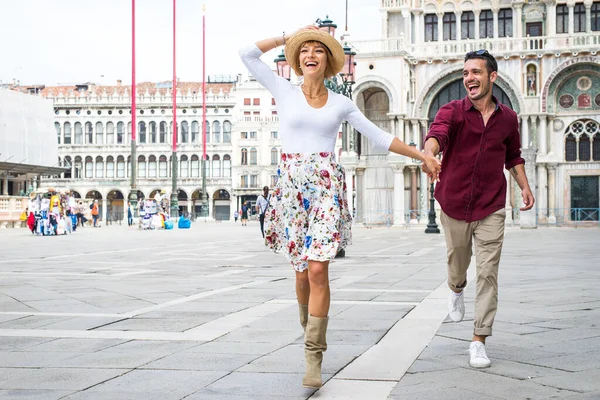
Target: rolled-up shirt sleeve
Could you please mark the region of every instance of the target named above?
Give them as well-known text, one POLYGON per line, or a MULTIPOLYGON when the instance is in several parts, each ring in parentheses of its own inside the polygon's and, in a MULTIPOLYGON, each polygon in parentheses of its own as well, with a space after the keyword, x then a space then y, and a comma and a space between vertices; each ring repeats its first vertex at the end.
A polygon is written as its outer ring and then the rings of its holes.
POLYGON ((429 131, 425 139, 425 143, 428 139, 432 138, 436 139, 439 144, 440 152, 443 152, 447 148, 452 128, 452 117, 455 110, 453 104, 447 104, 440 108, 437 113, 433 123, 430 126, 429 131))
POLYGON ((346 108, 347 106, 346 112, 347 111, 345 119, 357 130, 369 139, 376 148, 380 150, 388 150, 394 138, 392 134, 385 132, 364 116, 364 115, 351 100, 347 99, 346 108))
POLYGON ((518 118, 514 118, 515 122, 507 139, 506 140, 506 150, 505 167, 508 171, 515 166, 521 164, 525 164, 525 160, 521 156, 521 146, 519 130, 518 123, 518 118))

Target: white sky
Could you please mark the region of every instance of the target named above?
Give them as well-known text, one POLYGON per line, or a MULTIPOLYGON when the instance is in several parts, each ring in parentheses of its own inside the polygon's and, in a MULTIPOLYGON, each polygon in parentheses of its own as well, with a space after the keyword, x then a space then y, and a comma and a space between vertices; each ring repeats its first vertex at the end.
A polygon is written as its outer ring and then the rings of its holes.
MULTIPOLYGON (((16 78, 23 84, 74 84, 88 81, 113 86, 119 78, 126 84, 131 83, 131 0, 1 0, 0 44, 0 82, 7 83, 16 78)), ((345 22, 345 0, 177 0, 177 76, 183 81, 202 81, 202 4, 206 2, 206 61, 207 75, 247 73, 237 55, 237 50, 243 45, 268 37, 280 35, 284 31, 291 32, 327 15, 338 25, 337 38, 343 33, 345 22)), ((149 81, 157 82, 172 79, 172 0, 136 0, 136 73, 138 82, 149 81)), ((348 25, 352 40, 379 38, 381 33, 380 0, 349 0, 348 25)), ((280 53, 278 49, 264 56, 264 61, 271 61, 280 53)))

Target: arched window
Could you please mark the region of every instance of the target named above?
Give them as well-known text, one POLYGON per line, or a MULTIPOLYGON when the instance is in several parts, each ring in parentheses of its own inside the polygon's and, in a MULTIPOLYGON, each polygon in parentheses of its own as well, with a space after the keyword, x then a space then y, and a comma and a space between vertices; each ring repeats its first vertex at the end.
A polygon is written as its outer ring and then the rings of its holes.
POLYGON ((104 164, 103 159, 101 156, 97 156, 99 157, 96 157, 96 178, 103 178, 104 176, 104 164))
POLYGON ((568 134, 565 141, 565 160, 568 161, 576 161, 577 159, 577 144, 575 136, 572 134, 568 134))
POLYGON ((200 168, 199 164, 200 164, 199 158, 197 155, 193 155, 191 158, 191 176, 194 177, 199 177, 199 172, 200 168))
POLYGON ((475 39, 475 20, 473 11, 464 11, 461 16, 461 40, 468 39, 475 39))
POLYGON ((206 156, 205 161, 205 176, 208 177, 210 176, 210 171, 211 167, 210 162, 210 158, 207 154, 206 156))
POLYGON ((93 134, 92 123, 90 122, 86 122, 85 127, 85 138, 86 144, 92 144, 93 142, 93 134))
POLYGON ((272 148, 271 151, 271 165, 277 165, 278 163, 278 152, 276 148, 272 148))
POLYGON ((121 144, 125 143, 124 138, 124 123, 122 122, 118 122, 117 125, 117 144, 121 144))
POLYGON ((149 125, 149 143, 155 144, 157 139, 157 130, 156 123, 154 122, 150 122, 149 125))
POLYGON ((104 144, 103 131, 103 125, 101 122, 97 122, 96 125, 96 144, 104 144))
POLYGON ((74 125, 74 132, 75 136, 74 141, 75 144, 82 144, 83 142, 83 134, 82 125, 80 122, 76 122, 74 125))
POLYGON ((93 161, 92 157, 88 156, 85 160, 85 177, 88 178, 93 178, 93 161))
POLYGON ((438 41, 438 19, 436 14, 426 14, 424 19, 425 25, 425 42, 438 41))
POLYGON ((69 168, 70 169, 64 172, 64 177, 65 179, 69 179, 72 178, 72 167, 73 165, 72 160, 70 156, 66 156, 64 160, 64 166, 69 168))
POLYGON ((184 178, 189 176, 189 172, 188 157, 187 155, 182 155, 180 158, 179 164, 180 172, 180 177, 184 178))
POLYGON ((196 121, 192 121, 191 128, 191 136, 192 134, 191 141, 193 143, 198 143, 199 141, 199 123, 196 121))
POLYGON ((219 143, 221 142, 221 138, 220 137, 221 131, 220 122, 218 121, 214 121, 213 124, 213 138, 214 138, 213 142, 215 143, 219 143))
POLYGON ((109 144, 114 144, 114 125, 112 122, 108 122, 106 126, 106 143, 109 144))
POLYGON ((592 157, 593 161, 600 161, 600 133, 598 133, 594 136, 593 141, 593 155, 592 157))
POLYGON ((139 143, 141 144, 145 144, 147 141, 146 123, 142 121, 138 123, 139 143))
POLYGON ((590 141, 588 135, 584 134, 582 134, 579 139, 579 144, 578 148, 579 154, 579 161, 590 161, 591 156, 590 141))
POLYGON ((125 161, 123 156, 119 156, 117 159, 117 178, 124 178, 125 176, 125 161))
POLYGON ((248 151, 246 148, 242 148, 241 151, 241 165, 248 165, 248 151))
MULTIPOLYGON (((55 122, 55 127, 57 135, 57 143, 60 144, 61 144, 61 127, 59 122, 55 122)), ((64 124, 68 124, 68 122, 64 124)))
POLYGON ((490 10, 482 10, 479 16, 480 38, 493 38, 493 12, 490 10))
POLYGON ((188 143, 189 137, 189 125, 187 121, 183 121, 181 124, 181 143, 188 143))
POLYGON ((232 126, 231 122, 226 120, 223 124, 223 143, 231 143, 231 132, 232 126))
POLYGON ((145 156, 142 155, 138 157, 138 177, 143 178, 144 178, 147 176, 146 171, 146 161, 145 156))
POLYGON ((586 30, 586 12, 585 5, 583 4, 576 4, 574 8, 574 32, 578 33, 587 31, 586 30))
POLYGON ((163 121, 164 122, 160 122, 159 129, 159 137, 160 143, 167 143, 167 123, 163 121))
POLYGON ((162 155, 159 159, 159 177, 163 178, 168 176, 168 167, 167 160, 166 156, 162 155))
POLYGON ((210 141, 210 125, 209 121, 205 121, 205 137, 206 143, 209 143, 210 141))
POLYGON ((115 166, 114 159, 112 156, 108 156, 107 158, 106 165, 106 177, 109 178, 114 178, 115 174, 115 166))
POLYGON ((148 177, 151 178, 156 178, 157 176, 157 163, 156 156, 152 155, 151 155, 148 160, 148 177))
POLYGON ((212 158, 212 176, 215 177, 221 177, 220 158, 218 155, 214 155, 212 158))
POLYGON ((452 12, 446 12, 443 16, 443 40, 456 40, 456 15, 452 12))
POLYGON ((257 165, 257 149, 255 148, 251 148, 250 153, 250 165, 257 165))
POLYGON ((80 156, 76 156, 75 159, 74 168, 75 178, 78 179, 82 178, 83 174, 83 165, 82 160, 80 156))
POLYGON ((231 157, 228 155, 224 155, 223 160, 223 177, 231 177, 231 157))
POLYGON ((71 124, 67 122, 64 126, 64 144, 70 144, 72 143, 71 138, 71 124))

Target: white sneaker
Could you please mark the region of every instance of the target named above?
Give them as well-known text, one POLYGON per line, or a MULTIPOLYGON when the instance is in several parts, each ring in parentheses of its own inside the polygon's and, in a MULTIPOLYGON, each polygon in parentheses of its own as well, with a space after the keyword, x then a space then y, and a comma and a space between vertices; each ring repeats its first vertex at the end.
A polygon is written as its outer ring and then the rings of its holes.
POLYGON ((469 351, 470 359, 469 363, 471 367, 476 368, 486 368, 490 366, 491 362, 487 356, 485 349, 485 345, 481 342, 477 341, 473 341, 470 345, 469 351))
POLYGON ((450 317, 453 322, 458 322, 462 321, 465 313, 464 298, 464 291, 457 295, 451 291, 448 300, 448 313, 450 317))

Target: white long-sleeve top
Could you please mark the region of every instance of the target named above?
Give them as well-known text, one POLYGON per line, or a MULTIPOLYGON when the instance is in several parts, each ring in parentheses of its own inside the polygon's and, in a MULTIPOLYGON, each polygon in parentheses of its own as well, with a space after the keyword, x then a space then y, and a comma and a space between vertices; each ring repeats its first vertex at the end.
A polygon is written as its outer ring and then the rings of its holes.
POLYGON ((275 74, 260 58, 263 53, 254 43, 252 45, 241 48, 239 52, 242 61, 252 75, 266 88, 270 91, 276 101, 280 123, 280 134, 283 153, 302 153, 306 154, 322 152, 334 152, 335 144, 340 125, 345 120, 361 133, 370 139, 377 148, 387 150, 390 146, 394 136, 382 130, 366 118, 350 99, 342 95, 335 93, 328 89, 328 100, 322 108, 315 108, 309 105, 300 87, 292 84, 287 80, 275 74))

